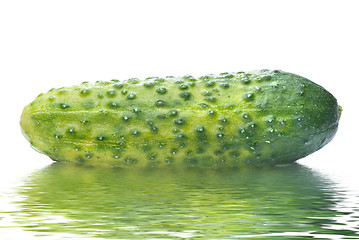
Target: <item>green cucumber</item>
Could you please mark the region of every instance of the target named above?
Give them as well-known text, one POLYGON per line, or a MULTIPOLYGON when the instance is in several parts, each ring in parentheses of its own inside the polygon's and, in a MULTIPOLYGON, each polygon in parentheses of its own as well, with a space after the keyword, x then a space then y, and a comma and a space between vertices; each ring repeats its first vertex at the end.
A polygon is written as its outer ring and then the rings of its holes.
POLYGON ((124 81, 114 80, 106 82, 99 81, 93 84, 85 82, 80 85, 50 90, 47 94, 40 94, 34 101, 24 108, 20 122, 23 133, 33 148, 55 160, 90 165, 105 165, 119 167, 163 167, 167 166, 180 167, 194 166, 215 168, 220 167, 239 167, 247 165, 267 165, 291 163, 316 151, 328 143, 334 136, 337 130, 341 109, 334 97, 322 87, 301 76, 277 70, 260 70, 248 72, 224 73, 217 75, 208 75, 197 78, 190 76, 177 77, 169 76, 164 78, 152 77, 141 80, 132 78, 124 81))

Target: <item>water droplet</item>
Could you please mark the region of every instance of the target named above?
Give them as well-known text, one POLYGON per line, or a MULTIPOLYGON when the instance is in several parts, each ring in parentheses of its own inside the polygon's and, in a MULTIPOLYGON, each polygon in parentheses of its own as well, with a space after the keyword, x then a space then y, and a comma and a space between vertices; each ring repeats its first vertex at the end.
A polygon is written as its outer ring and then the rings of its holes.
POLYGON ((90 93, 90 89, 85 89, 81 90, 80 94, 81 92, 81 95, 85 96, 89 94, 90 93))
POLYGON ((265 120, 266 123, 270 123, 269 124, 274 122, 274 116, 272 115, 270 115, 266 117, 265 120))
POLYGON ((56 98, 54 96, 50 96, 49 99, 51 101, 52 101, 56 98))
POLYGON ((213 87, 215 84, 215 82, 213 81, 208 81, 206 84, 207 87, 213 87))
POLYGON ((190 81, 196 81, 196 80, 192 75, 186 74, 188 75, 184 75, 183 78, 184 79, 190 81))
POLYGON ((120 92, 122 93, 120 94, 125 95, 129 92, 125 89, 120 92))
POLYGON ((122 83, 118 83, 113 86, 117 89, 121 89, 123 86, 123 84, 122 83))
POLYGON ((208 111, 208 113, 210 116, 214 116, 216 113, 216 111, 212 109, 208 111))
POLYGON ((176 125, 184 125, 185 124, 185 120, 182 118, 177 118, 179 119, 175 119, 174 122, 176 125))
POLYGON ((166 102, 163 100, 157 100, 155 103, 156 106, 161 107, 166 105, 166 102))
POLYGON ((113 108, 117 108, 121 105, 119 103, 115 101, 112 101, 109 103, 109 107, 113 108))
POLYGON ((203 90, 202 95, 206 96, 210 96, 213 94, 209 91, 204 91, 203 90))
POLYGON ((276 131, 272 128, 267 128, 266 132, 269 133, 274 133, 276 131))
POLYGON ((145 82, 143 85, 147 88, 151 88, 156 84, 153 82, 145 82))
POLYGON ((112 89, 107 91, 107 95, 110 97, 114 97, 116 95, 116 91, 112 89))
POLYGON ((139 83, 139 79, 137 78, 129 78, 127 81, 128 83, 133 84, 138 84, 139 83))
POLYGON ((177 116, 178 115, 178 111, 174 109, 173 109, 169 111, 169 115, 172 116, 177 116))
POLYGON ((201 103, 198 105, 202 108, 208 108, 209 106, 209 105, 205 103, 201 103))
POLYGON ((68 133, 73 134, 75 133, 75 129, 73 128, 69 128, 68 131, 68 133))
POLYGON ((230 79, 235 77, 233 74, 229 73, 223 77, 226 77, 224 78, 230 79))
POLYGON ((242 116, 243 119, 245 120, 249 120, 251 118, 249 114, 248 113, 244 113, 242 116))
POLYGON ((169 158, 167 158, 166 157, 165 162, 169 164, 173 162, 173 159, 169 158))
POLYGON ((120 155, 118 154, 113 154, 112 157, 116 159, 119 159, 120 157, 120 155))
POLYGON ((133 113, 137 113, 136 114, 140 113, 140 109, 136 107, 132 109, 133 113))
POLYGON ((224 117, 223 117, 219 119, 219 122, 223 124, 228 124, 228 119, 224 117))
POLYGON ((255 130, 257 128, 257 124, 254 122, 252 122, 247 125, 247 130, 251 132, 255 130))
POLYGON ((310 144, 310 140, 306 139, 303 139, 304 146, 305 145, 309 145, 310 144))
POLYGON ((106 138, 105 137, 103 134, 101 134, 97 136, 97 140, 102 141, 106 138))
POLYGON ((196 131, 199 133, 204 133, 205 130, 204 126, 200 125, 201 126, 197 126, 196 131))
POLYGON ((246 77, 244 77, 241 79, 242 83, 246 84, 250 83, 250 80, 246 77))
POLYGON ((246 132, 245 128, 241 127, 240 128, 239 126, 238 131, 240 134, 244 134, 246 132))
POLYGON ((181 95, 179 96, 185 100, 189 100, 191 97, 191 93, 189 92, 182 92, 178 95, 181 95))
POLYGON ((70 105, 66 103, 60 103, 60 107, 63 109, 67 109, 70 108, 70 105))
POLYGON ((303 117, 297 117, 297 124, 301 126, 303 122, 303 117))
POLYGON ((125 121, 131 120, 130 119, 131 117, 127 115, 125 115, 121 118, 125 121))
POLYGON ((153 133, 157 133, 158 132, 158 128, 155 126, 153 126, 152 125, 151 130, 153 133))
POLYGON ((207 97, 206 100, 210 102, 215 102, 218 100, 214 97, 210 96, 211 97, 207 97))
POLYGON ((89 120, 85 118, 86 119, 82 119, 81 122, 82 124, 86 124, 90 121, 89 120))
POLYGON ((224 133, 217 133, 216 135, 217 139, 218 137, 219 139, 224 137, 224 133))
POLYGON ((248 92, 244 94, 244 98, 246 101, 250 101, 254 99, 254 94, 250 92, 248 92))
POLYGON ((285 119, 281 118, 278 118, 278 122, 280 126, 284 127, 286 124, 286 123, 285 119))
POLYGON ((228 89, 229 88, 229 84, 227 83, 221 83, 220 86, 221 87, 224 89, 228 89))
POLYGON ((151 161, 156 159, 156 156, 154 155, 150 155, 148 158, 148 160, 152 160, 151 161))
POLYGON ((136 94, 132 93, 128 95, 127 98, 127 99, 132 100, 136 98, 136 94))
POLYGON ((180 140, 187 139, 187 138, 186 134, 182 133, 180 133, 176 135, 175 138, 176 140, 180 140))
POLYGON ((179 88, 182 90, 188 89, 188 85, 184 84, 180 84, 179 88))
POLYGON ((168 90, 164 87, 161 87, 156 90, 157 92, 157 93, 161 94, 165 94, 167 91, 168 90))
POLYGON ((96 84, 101 85, 106 85, 107 83, 107 82, 99 80, 95 82, 96 84))
POLYGON ((136 129, 132 129, 134 130, 131 130, 131 134, 135 136, 137 136, 141 133, 136 129))

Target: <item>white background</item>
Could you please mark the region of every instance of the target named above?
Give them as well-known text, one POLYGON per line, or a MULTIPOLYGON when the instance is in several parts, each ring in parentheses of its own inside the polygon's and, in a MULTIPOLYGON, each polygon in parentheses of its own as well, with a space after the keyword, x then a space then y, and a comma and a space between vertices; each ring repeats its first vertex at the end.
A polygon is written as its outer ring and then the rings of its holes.
POLYGON ((0 135, 0 181, 3 187, 9 182, 25 176, 32 171, 43 167, 52 162, 49 158, 32 150, 20 131, 19 120, 23 107, 29 103, 39 94, 52 88, 72 85, 87 81, 118 79, 124 78, 189 74, 193 75, 259 69, 279 69, 304 76, 323 86, 335 96, 344 109, 337 135, 332 142, 319 151, 299 161, 352 186, 356 184, 358 168, 358 119, 359 39, 358 35, 359 25, 358 1, 342 0, 335 1, 307 0, 295 1, 281 0, 221 1, 199 0, 164 1, 154 0, 141 1, 81 0, 42 1, 38 0, 27 1, 6 0, 0 2, 0 77, 1 83, 0 104, 0 135))

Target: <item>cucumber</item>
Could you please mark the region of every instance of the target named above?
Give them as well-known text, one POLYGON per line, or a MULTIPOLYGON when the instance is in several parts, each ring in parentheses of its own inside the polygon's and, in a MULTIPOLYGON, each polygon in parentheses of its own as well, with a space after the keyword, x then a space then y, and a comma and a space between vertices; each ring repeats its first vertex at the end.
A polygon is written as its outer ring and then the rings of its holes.
POLYGON ((247 72, 222 73, 218 75, 207 75, 197 78, 188 75, 181 77, 168 76, 164 78, 154 77, 143 79, 132 78, 123 81, 113 80, 106 82, 99 81, 93 84, 86 82, 76 86, 53 89, 44 94, 40 94, 35 100, 24 108, 20 123, 24 135, 34 149, 57 161, 74 162, 79 164, 124 167, 201 167, 205 168, 234 167, 283 164, 291 163, 320 149, 332 139, 337 131, 341 110, 335 97, 322 87, 301 76, 277 70, 259 70, 247 72))

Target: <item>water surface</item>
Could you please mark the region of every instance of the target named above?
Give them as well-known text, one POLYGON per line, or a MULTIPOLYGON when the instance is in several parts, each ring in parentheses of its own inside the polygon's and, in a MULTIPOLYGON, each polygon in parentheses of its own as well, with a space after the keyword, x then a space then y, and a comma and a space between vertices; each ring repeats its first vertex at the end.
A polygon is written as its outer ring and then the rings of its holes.
POLYGON ((161 170, 151 169, 134 171, 130 170, 88 168, 81 166, 55 163, 31 175, 17 191, 11 204, 16 208, 7 212, 6 218, 11 219, 11 223, 2 225, 0 231, 15 229, 30 233, 40 239, 208 239, 359 239, 359 211, 359 193, 348 193, 345 189, 341 189, 332 181, 316 172, 298 164, 264 169, 220 170, 161 170), (349 195, 352 200, 349 204, 345 204, 349 195))

